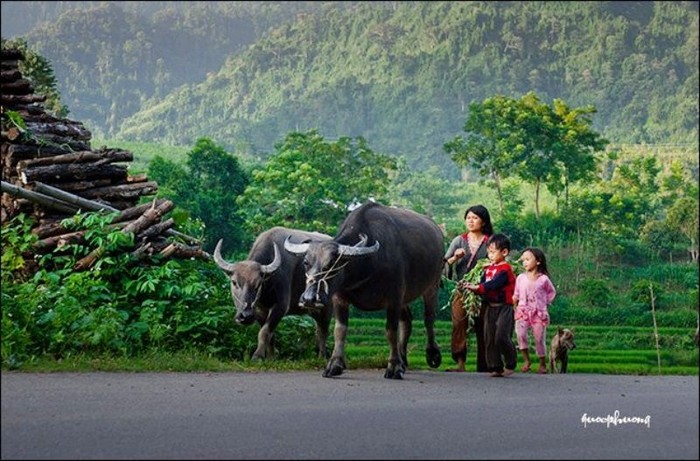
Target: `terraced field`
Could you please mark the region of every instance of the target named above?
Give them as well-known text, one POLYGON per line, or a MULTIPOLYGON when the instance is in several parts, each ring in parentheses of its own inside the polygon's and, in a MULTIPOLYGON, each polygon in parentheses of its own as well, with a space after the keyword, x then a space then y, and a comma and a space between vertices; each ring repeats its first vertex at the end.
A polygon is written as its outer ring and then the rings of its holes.
MULTIPOLYGON (((659 329, 659 351, 658 358, 653 328, 631 327, 566 325, 576 333, 577 348, 569 353, 569 373, 589 373, 651 375, 655 374, 676 375, 698 375, 698 348, 693 341, 694 329, 665 327, 659 329)), ((346 354, 348 368, 369 367, 384 368, 389 351, 384 330, 384 320, 351 318, 347 340, 346 354)), ((409 369, 430 369, 425 361, 425 331, 421 320, 413 321, 413 330, 409 346, 409 369)), ((453 366, 449 348, 451 325, 449 321, 436 321, 436 334, 443 356, 442 369, 453 366)), ((467 363, 467 371, 475 371, 475 337, 471 335, 467 363)), ((549 344, 556 327, 550 325, 547 334, 549 344)), ((530 353, 534 358, 534 346, 530 353)))

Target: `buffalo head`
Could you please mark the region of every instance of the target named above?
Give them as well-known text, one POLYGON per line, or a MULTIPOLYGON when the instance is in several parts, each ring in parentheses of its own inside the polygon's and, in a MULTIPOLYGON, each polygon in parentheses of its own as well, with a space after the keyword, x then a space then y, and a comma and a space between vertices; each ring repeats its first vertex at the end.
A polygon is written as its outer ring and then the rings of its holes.
POLYGON ((330 291, 329 287, 351 259, 376 253, 380 247, 380 243, 376 240, 372 246, 367 246, 367 236, 360 233, 358 243, 352 246, 340 244, 335 241, 292 243, 288 237, 284 243, 284 248, 288 251, 297 255, 304 254, 304 267, 306 278, 306 288, 299 300, 299 305, 307 308, 320 307, 327 304, 330 291))
POLYGON ((223 259, 220 252, 222 240, 219 240, 214 251, 214 259, 219 268, 223 270, 229 278, 232 297, 237 310, 235 321, 240 324, 246 325, 255 322, 255 307, 261 295, 263 284, 267 278, 280 268, 282 257, 277 244, 273 243, 274 255, 273 261, 266 265, 250 260, 246 260, 235 263, 229 263, 223 259))

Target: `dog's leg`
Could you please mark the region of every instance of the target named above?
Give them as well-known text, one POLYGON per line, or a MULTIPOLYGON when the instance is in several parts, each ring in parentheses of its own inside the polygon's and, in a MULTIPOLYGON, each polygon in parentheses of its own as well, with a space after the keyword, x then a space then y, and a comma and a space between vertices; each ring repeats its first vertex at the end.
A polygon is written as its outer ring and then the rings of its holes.
POLYGON ((567 373, 568 357, 568 352, 566 349, 562 352, 561 361, 561 373, 567 373))

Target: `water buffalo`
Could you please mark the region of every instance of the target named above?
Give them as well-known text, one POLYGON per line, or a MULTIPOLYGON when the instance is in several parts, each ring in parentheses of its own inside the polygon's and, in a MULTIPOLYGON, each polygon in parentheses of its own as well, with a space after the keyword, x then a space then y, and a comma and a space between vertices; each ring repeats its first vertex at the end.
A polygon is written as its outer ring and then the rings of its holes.
POLYGON ((402 379, 407 365, 407 347, 412 327, 412 318, 408 303, 422 296, 424 304, 424 320, 427 336, 426 360, 433 369, 441 364, 441 352, 435 340, 434 325, 443 259, 443 236, 441 230, 430 218, 412 211, 368 202, 349 213, 333 240, 297 243, 292 236, 283 243, 286 250, 295 254, 305 254, 304 265, 306 276, 306 289, 298 300, 300 304, 306 306, 326 305, 331 299, 335 315, 334 346, 332 355, 323 373, 324 378, 342 374, 345 367, 345 346, 350 304, 362 310, 372 311, 386 309, 386 335, 391 350, 384 378, 402 379))
POLYGON ((299 306, 298 300, 305 288, 305 277, 302 257, 280 250, 287 237, 313 242, 330 241, 332 236, 314 232, 309 232, 281 227, 274 227, 258 235, 246 259, 232 264, 224 260, 221 255, 222 239, 218 242, 214 252, 214 258, 219 268, 223 270, 229 278, 232 297, 237 311, 235 321, 240 324, 247 325, 257 321, 261 327, 258 336, 258 345, 252 356, 253 360, 262 359, 272 354, 273 335, 276 327, 285 314, 308 314, 316 321, 316 346, 319 357, 326 358, 326 345, 331 315, 330 304, 320 304, 311 309, 305 309, 299 306))

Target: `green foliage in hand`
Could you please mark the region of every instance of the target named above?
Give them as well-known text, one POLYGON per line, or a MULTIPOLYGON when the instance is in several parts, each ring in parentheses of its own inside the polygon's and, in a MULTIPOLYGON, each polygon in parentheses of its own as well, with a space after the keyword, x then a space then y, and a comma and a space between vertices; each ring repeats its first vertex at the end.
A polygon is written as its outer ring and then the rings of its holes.
POLYGON ((476 261, 475 266, 468 272, 467 272, 457 284, 452 293, 450 300, 450 306, 455 299, 461 298, 462 305, 468 318, 468 331, 472 328, 474 323, 474 319, 480 315, 482 300, 482 296, 477 294, 472 291, 465 288, 465 284, 479 285, 484 269, 490 264, 489 258, 483 258, 476 261))

